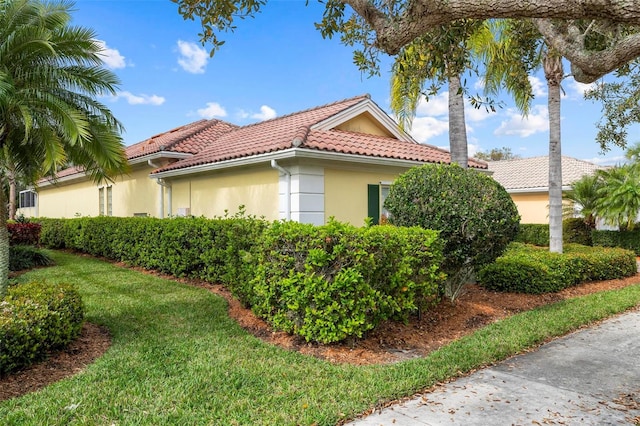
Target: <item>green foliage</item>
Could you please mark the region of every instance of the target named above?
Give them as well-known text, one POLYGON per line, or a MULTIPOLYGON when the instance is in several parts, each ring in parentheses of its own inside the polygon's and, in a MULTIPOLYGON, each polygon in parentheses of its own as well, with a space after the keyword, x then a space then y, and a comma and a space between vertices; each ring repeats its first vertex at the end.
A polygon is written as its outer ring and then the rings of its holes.
POLYGON ((268 320, 275 328, 300 335, 308 341, 327 343, 340 341, 352 337, 360 337, 386 318, 406 319, 408 315, 437 301, 442 274, 437 270, 441 259, 441 246, 436 232, 417 228, 400 228, 389 226, 378 226, 359 228, 332 221, 328 225, 319 227, 295 222, 275 223, 265 231, 260 252, 260 265, 255 283, 254 312, 268 320))
POLYGON ((627 230, 621 231, 597 230, 592 232, 593 246, 615 247, 622 248, 633 251, 638 256, 640 256, 640 230, 637 228, 631 231, 627 230))
POLYGON ((581 218, 569 218, 563 220, 563 243, 573 243, 588 246, 592 246, 592 228, 581 218))
MULTIPOLYGON (((592 231, 585 223, 583 219, 579 218, 570 218, 563 220, 563 243, 569 244, 572 243, 587 245, 592 245, 591 235, 592 231)), ((549 224, 520 224, 519 230, 517 235, 515 241, 522 243, 543 247, 549 247, 549 224)))
POLYGON ((515 241, 527 244, 531 244, 536 246, 547 247, 549 246, 549 224, 527 224, 521 223, 515 241))
POLYGON ((493 263, 480 270, 477 276, 478 282, 488 289, 498 291, 505 291, 537 294, 557 291, 587 281, 602 280, 620 278, 634 275, 637 271, 635 255, 631 251, 615 248, 590 247, 577 244, 567 244, 562 254, 550 252, 545 248, 517 243, 512 243, 506 252, 493 263))
POLYGON ((571 184, 571 189, 563 193, 563 200, 569 201, 569 204, 565 204, 563 209, 565 217, 573 217, 577 212, 582 218, 586 225, 593 229, 596 227, 596 218, 598 205, 599 201, 602 196, 602 189, 604 182, 599 173, 592 175, 586 175, 571 184))
POLYGON ((30 269, 39 266, 49 266, 53 264, 53 260, 44 252, 32 246, 18 245, 10 246, 9 253, 9 271, 20 271, 30 269))
POLYGON ((82 301, 77 291, 70 284, 56 284, 41 282, 32 282, 11 287, 5 300, 0 303, 0 376, 21 367, 27 366, 46 355, 48 351, 64 347, 78 336, 82 325, 84 314, 82 301))
POLYGON ((486 175, 471 169, 464 169, 456 165, 426 165, 414 168, 401 175, 392 185, 385 206, 391 214, 390 223, 402 226, 416 226, 440 231, 440 236, 445 242, 442 269, 451 277, 459 276, 460 280, 450 280, 445 291, 448 297, 454 297, 465 278, 461 271, 479 268, 494 261, 518 233, 519 216, 515 205, 506 191, 498 182, 486 175))
POLYGON ((480 151, 475 153, 474 157, 481 160, 488 161, 499 161, 517 159, 522 157, 513 153, 509 147, 503 147, 501 148, 493 148, 488 151, 480 151))
POLYGON ((10 245, 38 245, 40 236, 41 226, 39 223, 24 222, 7 223, 7 229, 9 233, 9 241, 10 245))
POLYGON ((599 199, 596 205, 598 216, 604 219, 607 224, 618 226, 622 229, 633 230, 636 220, 640 211, 640 168, 637 163, 631 163, 605 170, 600 170, 598 174, 605 181, 598 190, 599 199))
POLYGON ((246 306, 253 306, 255 311, 269 320, 278 328, 297 333, 310 340, 329 342, 360 336, 384 318, 404 319, 410 313, 427 307, 438 298, 438 290, 442 277, 438 267, 442 259, 441 245, 436 232, 416 228, 376 227, 358 228, 333 222, 325 227, 277 222, 270 224, 254 218, 245 218, 241 215, 213 220, 202 218, 181 218, 169 219, 108 217, 42 220, 42 243, 57 248, 68 248, 179 276, 200 278, 212 282, 222 282, 246 306))

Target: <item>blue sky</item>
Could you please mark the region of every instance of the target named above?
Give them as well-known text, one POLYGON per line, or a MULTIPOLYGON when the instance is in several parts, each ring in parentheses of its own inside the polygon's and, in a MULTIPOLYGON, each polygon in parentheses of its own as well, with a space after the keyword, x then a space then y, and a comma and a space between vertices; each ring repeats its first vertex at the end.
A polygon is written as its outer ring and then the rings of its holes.
MULTIPOLYGON (((184 124, 204 118, 216 118, 243 125, 366 93, 389 114, 389 83, 391 58, 382 57, 381 76, 368 78, 353 65, 351 48, 342 46, 338 40, 324 40, 312 24, 321 19, 323 6, 311 0, 306 7, 304 1, 271 1, 256 18, 238 22, 236 32, 222 35, 226 42, 213 58, 209 58, 209 46, 203 46, 198 42, 199 23, 185 20, 178 14, 176 5, 168 0, 78 0, 74 5, 73 24, 92 28, 105 47, 104 58, 106 63, 121 79, 118 96, 102 99, 125 126, 124 142, 129 145, 184 124)), ((466 109, 470 153, 504 147, 523 157, 546 155, 548 151, 548 129, 546 87, 543 74, 530 77, 537 93, 529 118, 523 119, 508 99, 504 98, 504 107, 491 114, 470 107, 466 109)), ((596 123, 600 116, 600 106, 582 98, 584 87, 569 77, 562 82, 565 93, 562 104, 562 153, 566 155, 602 164, 614 164, 623 160, 623 150, 614 147, 603 156, 595 141, 596 123)), ((420 142, 447 148, 447 92, 443 91, 427 103, 421 103, 411 133, 420 142)), ((629 143, 640 142, 638 126, 629 133, 629 143)), ((470 77, 469 82, 473 91, 474 83, 470 77)))

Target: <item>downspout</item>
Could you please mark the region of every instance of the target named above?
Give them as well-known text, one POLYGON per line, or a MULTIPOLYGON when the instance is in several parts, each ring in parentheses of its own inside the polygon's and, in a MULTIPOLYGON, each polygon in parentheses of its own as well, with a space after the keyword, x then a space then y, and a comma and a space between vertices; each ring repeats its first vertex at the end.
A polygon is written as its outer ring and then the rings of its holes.
MULTIPOLYGON (((160 178, 156 178, 156 182, 159 186, 159 192, 158 215, 159 218, 164 218, 164 188, 167 187, 169 188, 168 194, 169 198, 169 204, 171 204, 171 198, 170 187, 160 178)), ((149 159, 147 162, 150 167, 157 169, 161 167, 161 165, 154 163, 152 159, 149 159)))
POLYGON ((271 167, 277 170, 286 176, 286 195, 285 193, 286 199, 286 210, 285 212, 287 220, 291 220, 291 172, 279 165, 276 160, 272 159, 271 162, 271 167))

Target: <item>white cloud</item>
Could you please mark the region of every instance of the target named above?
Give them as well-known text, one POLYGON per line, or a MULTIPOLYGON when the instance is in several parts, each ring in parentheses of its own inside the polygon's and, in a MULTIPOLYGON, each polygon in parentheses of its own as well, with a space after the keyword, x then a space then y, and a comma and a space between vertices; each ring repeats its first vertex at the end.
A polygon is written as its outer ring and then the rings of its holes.
POLYGON ((215 117, 226 117, 227 113, 225 109, 219 104, 214 102, 207 102, 206 107, 197 110, 198 115, 202 117, 207 119, 211 119, 215 117))
POLYGON ((613 156, 611 157, 596 157, 588 159, 584 159, 584 160, 600 166, 613 166, 623 164, 629 161, 625 156, 613 156))
POLYGON ((152 105, 157 106, 161 105, 165 102, 165 98, 160 96, 154 95, 147 95, 145 94, 135 95, 127 91, 117 92, 117 94, 115 97, 116 100, 122 98, 126 99, 129 104, 134 105, 152 105))
POLYGON ((414 139, 420 143, 426 143, 429 139, 448 132, 448 120, 441 120, 434 117, 416 117, 413 122, 412 128, 410 132, 414 139))
POLYGON ((480 106, 480 108, 476 108, 472 106, 468 100, 465 100, 465 121, 470 122, 479 122, 487 119, 491 117, 495 112, 488 110, 484 106, 480 106))
POLYGON ((448 115, 448 92, 443 92, 443 93, 430 97, 428 103, 423 96, 419 101, 416 110, 416 116, 430 116, 435 117, 448 115))
POLYGON ((178 59, 178 64, 187 72, 195 74, 201 74, 205 72, 205 68, 209 59, 209 55, 205 49, 192 42, 186 42, 178 39, 178 50, 181 56, 178 59))
POLYGON ((260 112, 251 115, 251 118, 260 120, 262 121, 272 119, 276 117, 277 115, 276 111, 272 108, 266 105, 262 105, 260 108, 260 112))
MULTIPOLYGON (((597 83, 586 84, 578 82, 572 78, 568 81, 567 85, 570 90, 581 99, 583 98, 585 92, 588 90, 592 89, 597 83)), ((573 97, 570 94, 569 97, 573 97)))
POLYGON ((541 80, 540 78, 533 76, 529 76, 528 78, 531 85, 533 94, 536 98, 540 97, 544 97, 548 95, 547 94, 546 87, 547 89, 546 83, 541 80))
POLYGON ((101 51, 98 55, 102 57, 102 59, 107 67, 112 69, 116 69, 125 68, 126 64, 125 57, 121 55, 119 51, 116 49, 109 48, 105 42, 101 40, 95 40, 96 44, 99 46, 101 51))
POLYGON ((532 109, 528 116, 524 117, 515 109, 508 109, 506 112, 508 119, 502 122, 500 126, 494 131, 494 135, 513 135, 523 137, 527 137, 536 133, 548 131, 548 110, 546 106, 536 105, 532 109))

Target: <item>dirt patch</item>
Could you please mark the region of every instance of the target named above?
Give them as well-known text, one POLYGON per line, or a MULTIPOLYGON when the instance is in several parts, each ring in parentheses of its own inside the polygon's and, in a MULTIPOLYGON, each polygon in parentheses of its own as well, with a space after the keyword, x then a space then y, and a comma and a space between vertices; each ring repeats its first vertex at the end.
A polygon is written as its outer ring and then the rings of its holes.
MULTIPOLYGON (((361 365, 390 363, 417 357, 423 357, 436 349, 481 327, 516 313, 565 299, 613 289, 619 289, 640 282, 640 274, 626 279, 587 283, 552 294, 532 295, 493 292, 476 285, 468 285, 465 291, 454 304, 445 300, 435 308, 422 314, 421 318, 412 318, 407 324, 389 321, 382 324, 363 339, 340 344, 324 345, 307 343, 303 339, 272 330, 266 322, 260 319, 234 299, 225 287, 196 280, 180 279, 175 280, 207 289, 225 298, 229 305, 229 315, 249 332, 269 343, 334 362, 361 365)), ((37 390, 53 382, 78 372, 106 351, 110 344, 108 331, 91 324, 85 324, 80 338, 66 349, 52 355, 45 361, 6 377, 0 377, 0 401, 37 390)), ((140 271, 170 279, 176 278, 136 268, 140 271)))

